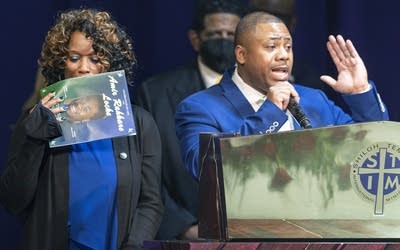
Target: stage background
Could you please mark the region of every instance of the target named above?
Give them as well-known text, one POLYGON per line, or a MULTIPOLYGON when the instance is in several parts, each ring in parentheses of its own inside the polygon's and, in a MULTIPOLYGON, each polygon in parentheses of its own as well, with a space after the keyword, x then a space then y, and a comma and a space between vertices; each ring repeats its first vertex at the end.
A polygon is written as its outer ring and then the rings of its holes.
MULTIPOLYGON (((61 10, 83 6, 92 7, 107 10, 122 24, 133 38, 139 65, 137 69, 136 84, 140 84, 143 79, 154 74, 190 60, 194 54, 187 39, 187 31, 191 22, 193 1, 171 0, 167 1, 155 0, 69 0, 43 0, 39 2, 33 1, 9 1, 0 16, 2 27, 1 45, 3 58, 1 62, 1 96, 2 118, 0 122, 0 170, 5 166, 8 143, 12 126, 19 114, 23 103, 33 90, 38 56, 45 34, 53 22, 55 16, 61 10)), ((397 77, 398 63, 400 52, 400 30, 397 25, 400 2, 385 0, 378 1, 372 0, 297 0, 297 25, 294 35, 294 57, 312 65, 319 74, 332 74, 336 78, 336 74, 326 50, 326 41, 329 34, 342 34, 353 41, 365 63, 369 73, 369 78, 375 81, 380 91, 382 98, 389 108, 391 120, 400 121, 400 111, 397 96, 400 88, 397 77)), ((0 243, 2 249, 15 249, 18 238, 19 228, 16 219, 10 216, 0 206, 0 243)))

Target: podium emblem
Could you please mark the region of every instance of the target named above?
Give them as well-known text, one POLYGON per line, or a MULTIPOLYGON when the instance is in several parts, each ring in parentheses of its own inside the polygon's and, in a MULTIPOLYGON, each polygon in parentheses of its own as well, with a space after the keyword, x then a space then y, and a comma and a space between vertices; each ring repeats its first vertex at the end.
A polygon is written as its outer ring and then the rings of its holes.
POLYGON ((362 149, 352 162, 351 167, 350 178, 353 189, 361 199, 374 204, 374 215, 384 215, 384 210, 385 204, 392 202, 398 199, 400 195, 399 181, 400 175, 400 146, 393 143, 385 142, 379 142, 370 145, 362 149))

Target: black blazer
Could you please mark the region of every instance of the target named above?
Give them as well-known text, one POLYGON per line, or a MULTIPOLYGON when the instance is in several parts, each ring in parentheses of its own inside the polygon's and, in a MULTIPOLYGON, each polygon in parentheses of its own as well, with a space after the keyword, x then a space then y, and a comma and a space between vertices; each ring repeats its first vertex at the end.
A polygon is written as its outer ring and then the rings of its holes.
MULTIPOLYGON (((53 136, 61 132, 54 126, 57 122, 54 115, 48 110, 39 105, 28 117, 27 112, 21 116, 14 130, 10 146, 10 151, 6 168, 0 179, 0 202, 10 212, 20 216, 23 221, 23 227, 21 241, 21 249, 38 250, 68 249, 68 192, 69 188, 68 160, 69 146, 49 149, 47 141, 42 139, 49 136, 53 136), (50 120, 48 124, 38 122, 50 120)), ((162 215, 163 208, 160 193, 160 174, 161 152, 159 135, 155 124, 150 114, 139 107, 133 107, 137 136, 121 137, 112 139, 117 171, 118 185, 117 189, 118 223, 118 249, 141 249, 143 241, 153 239, 156 234, 162 215), (126 157, 121 157, 121 153, 125 153, 126 157)))
POLYGON ((198 207, 198 184, 185 168, 181 156, 178 140, 176 136, 174 116, 177 106, 183 99, 191 94, 200 90, 205 89, 205 87, 196 62, 182 66, 170 71, 159 74, 145 81, 138 86, 134 93, 134 103, 146 109, 153 115, 160 132, 162 144, 162 197, 165 208, 164 216, 158 233, 157 238, 163 240, 170 239, 174 239, 181 233, 190 226, 197 223, 198 207))

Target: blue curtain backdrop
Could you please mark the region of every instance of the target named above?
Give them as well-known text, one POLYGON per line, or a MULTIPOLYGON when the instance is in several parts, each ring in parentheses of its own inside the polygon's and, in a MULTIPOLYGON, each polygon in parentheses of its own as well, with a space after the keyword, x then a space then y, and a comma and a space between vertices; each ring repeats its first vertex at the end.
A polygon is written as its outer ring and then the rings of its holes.
MULTIPOLYGON (((55 16, 61 10, 83 6, 94 7, 110 11, 119 22, 124 25, 133 38, 139 64, 136 77, 136 85, 147 77, 191 59, 194 54, 187 39, 187 33, 191 20, 194 1, 171 0, 167 1, 149 0, 145 1, 133 0, 44 0, 40 1, 9 1, 0 18, 2 26, 1 47, 2 53, 1 68, 1 96, 2 118, 0 124, 0 170, 5 165, 8 143, 12 125, 18 117, 22 104, 33 90, 38 56, 43 39, 55 16)), ((389 109, 392 120, 400 121, 400 109, 397 103, 398 94, 397 71, 400 49, 400 31, 397 27, 397 19, 400 2, 385 0, 378 1, 372 0, 297 0, 297 26, 293 36, 295 57, 312 65, 319 74, 330 74, 336 78, 336 72, 327 54, 325 44, 329 34, 342 34, 353 41, 364 61, 369 73, 369 78, 375 81, 389 109)), ((15 249, 19 231, 16 219, 10 216, 0 206, 0 244, 2 249, 15 249)))

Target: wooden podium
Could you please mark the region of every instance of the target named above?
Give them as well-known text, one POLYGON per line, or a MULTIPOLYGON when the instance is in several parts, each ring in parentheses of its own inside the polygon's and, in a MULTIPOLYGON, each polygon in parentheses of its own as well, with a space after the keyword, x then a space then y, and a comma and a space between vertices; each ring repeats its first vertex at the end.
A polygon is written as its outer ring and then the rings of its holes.
POLYGON ((384 121, 276 133, 268 135, 238 136, 222 134, 200 134, 200 191, 199 234, 201 238, 223 242, 245 241, 250 242, 376 242, 397 242, 400 238, 400 123, 384 121))

